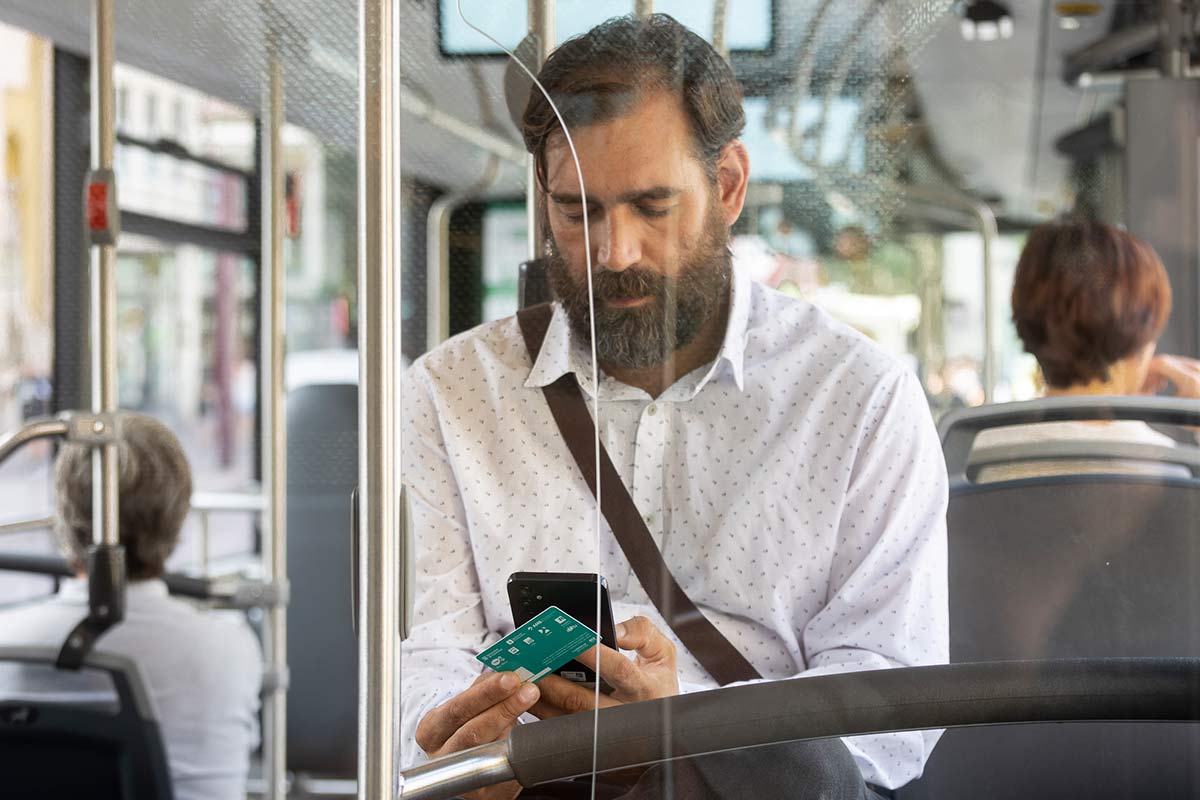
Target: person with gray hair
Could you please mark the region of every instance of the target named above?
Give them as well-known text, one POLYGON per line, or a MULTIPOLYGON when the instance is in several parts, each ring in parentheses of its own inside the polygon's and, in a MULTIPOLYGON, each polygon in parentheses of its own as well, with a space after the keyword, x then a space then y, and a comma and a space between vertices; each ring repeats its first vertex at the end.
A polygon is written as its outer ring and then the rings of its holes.
MULTIPOLYGON (((168 428, 148 415, 122 412, 119 447, 119 538, 125 549, 128 582, 125 619, 99 639, 95 650, 126 656, 138 662, 157 707, 176 800, 211 800, 244 796, 250 753, 258 744, 258 714, 262 664, 259 642, 240 615, 208 611, 169 596, 162 577, 189 511, 192 491, 191 471, 180 443, 168 428)), ((61 449, 53 469, 56 504, 55 534, 79 577, 65 582, 59 593, 49 598, 0 613, 0 646, 60 646, 74 626, 88 614, 86 553, 93 540, 91 448, 67 443, 61 449)), ((0 693, 17 688, 27 690, 30 684, 16 667, 0 672, 0 693)), ((79 685, 64 674, 64 687, 79 685)))

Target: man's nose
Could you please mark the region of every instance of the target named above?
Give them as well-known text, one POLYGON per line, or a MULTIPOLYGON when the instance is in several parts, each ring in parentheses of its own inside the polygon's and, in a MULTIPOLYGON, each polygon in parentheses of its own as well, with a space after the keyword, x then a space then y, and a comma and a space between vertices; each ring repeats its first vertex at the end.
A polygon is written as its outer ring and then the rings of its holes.
POLYGON ((631 220, 626 219, 620 212, 614 212, 607 215, 597 231, 600 235, 596 256, 597 264, 613 271, 622 271, 639 263, 641 259, 640 241, 637 225, 631 220))

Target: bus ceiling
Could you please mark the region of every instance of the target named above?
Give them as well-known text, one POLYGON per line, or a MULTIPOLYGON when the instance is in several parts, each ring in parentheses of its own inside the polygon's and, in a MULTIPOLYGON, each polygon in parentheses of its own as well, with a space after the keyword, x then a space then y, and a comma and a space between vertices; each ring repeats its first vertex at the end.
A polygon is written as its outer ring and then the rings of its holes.
MULTIPOLYGON (((826 91, 865 96, 872 85, 894 73, 911 74, 918 130, 956 188, 993 201, 1002 217, 1033 219, 1063 183, 1069 161, 1054 149, 1054 142, 1077 127, 1082 103, 1099 113, 1118 99, 1120 82, 1107 79, 1067 83, 1064 75, 1078 76, 1093 56, 1106 69, 1118 69, 1138 53, 1120 45, 1128 39, 1142 49, 1153 45, 1144 32, 1156 23, 1115 13, 1109 2, 1081 29, 1063 25, 1055 13, 1016 10, 1011 38, 985 45, 964 38, 947 2, 945 24, 937 24, 924 39, 900 34, 855 35, 856 25, 886 25, 887 4, 792 0, 755 0, 746 7, 764 18, 745 40, 730 40, 730 58, 748 93, 772 107, 799 95, 819 97, 826 91), (1001 81, 1009 89, 1003 93, 979 93, 978 86, 1001 81), (894 48, 880 48, 880 38, 894 40, 894 48)), ((353 152, 357 109, 357 5, 347 0, 333 4, 320 0, 277 0, 272 4, 227 0, 199 4, 178 0, 123 0, 116 4, 117 59, 249 109, 258 107, 265 65, 264 44, 268 27, 280 31, 289 121, 309 129, 326 143, 353 152)), ((466 190, 477 183, 494 155, 505 164, 488 195, 513 196, 523 191, 522 146, 505 93, 505 59, 455 40, 455 2, 403 4, 398 12, 409 22, 399 25, 405 176, 449 190, 466 190)), ((0 19, 46 37, 64 49, 87 55, 88 20, 75 4, 33 0, 0 0, 0 19)), ((559 15, 560 39, 575 29, 559 15)))

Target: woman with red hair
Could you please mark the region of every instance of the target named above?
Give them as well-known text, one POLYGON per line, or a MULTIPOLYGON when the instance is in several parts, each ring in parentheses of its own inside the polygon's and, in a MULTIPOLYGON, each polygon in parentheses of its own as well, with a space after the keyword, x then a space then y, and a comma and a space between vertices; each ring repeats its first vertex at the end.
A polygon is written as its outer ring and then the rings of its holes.
MULTIPOLYGON (((1172 292, 1165 268, 1153 248, 1121 229, 1095 221, 1073 218, 1040 226, 1031 233, 1018 262, 1012 295, 1013 320, 1022 343, 1038 362, 1048 396, 1121 395, 1155 394, 1172 384, 1178 396, 1200 398, 1200 361, 1154 352, 1171 310, 1172 292)), ((977 439, 978 448, 1055 440, 1097 440, 1169 445, 1174 441, 1137 421, 1046 423, 987 431, 977 439)), ((1100 462, 1033 462, 985 468, 980 480, 1004 480, 1053 474, 1092 472, 1162 472, 1165 465, 1108 461, 1100 462)))

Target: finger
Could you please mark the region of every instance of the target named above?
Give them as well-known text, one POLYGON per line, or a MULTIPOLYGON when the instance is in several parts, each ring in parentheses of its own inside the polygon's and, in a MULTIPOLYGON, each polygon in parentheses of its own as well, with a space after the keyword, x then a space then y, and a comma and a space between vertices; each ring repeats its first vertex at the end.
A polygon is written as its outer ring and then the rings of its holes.
POLYGON ((636 616, 618 626, 618 645, 625 650, 633 650, 642 658, 648 661, 665 661, 675 658, 676 648, 675 643, 661 632, 650 620, 643 616, 636 616))
POLYGON ((485 674, 477 679, 469 688, 429 712, 419 723, 415 737, 418 744, 427 753, 442 749, 452 735, 470 720, 514 694, 521 685, 520 679, 511 672, 485 674))
POLYGON ((531 708, 540 696, 539 688, 532 683, 522 684, 517 692, 479 714, 457 729, 448 739, 444 748, 446 752, 455 752, 498 740, 504 737, 515 725, 519 717, 531 708))
POLYGON ((542 698, 531 707, 529 712, 540 719, 544 720, 566 715, 565 712, 560 708, 546 700, 543 691, 542 698))
POLYGON ((1175 382, 1190 375, 1186 367, 1177 359, 1168 355, 1160 355, 1151 360, 1149 367, 1149 374, 1170 379, 1175 382))
POLYGON ((575 660, 596 672, 600 677, 618 691, 635 692, 643 688, 648 682, 638 666, 619 652, 604 645, 598 645, 579 655, 575 660))
POLYGON ((1180 369, 1189 371, 1193 373, 1200 373, 1200 360, 1188 357, 1170 354, 1166 354, 1160 356, 1180 369))
POLYGON ((1156 377, 1169 379, 1171 383, 1175 385, 1177 394, 1191 397, 1200 392, 1200 370, 1190 363, 1188 359, 1167 355, 1162 355, 1152 360, 1150 366, 1150 374, 1156 377))
MULTIPOLYGON (((595 708, 596 693, 594 688, 586 688, 555 675, 551 675, 542 679, 539 685, 543 702, 552 706, 558 711, 558 716, 590 711, 595 708)), ((619 703, 601 692, 600 697, 600 708, 619 705, 619 703)))

